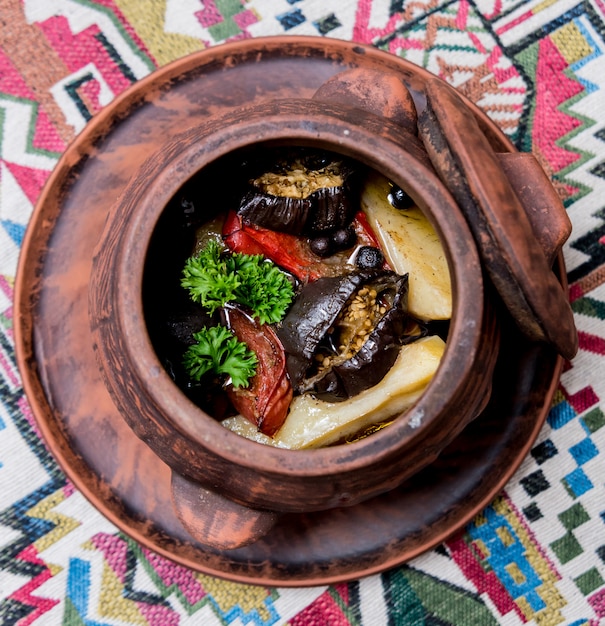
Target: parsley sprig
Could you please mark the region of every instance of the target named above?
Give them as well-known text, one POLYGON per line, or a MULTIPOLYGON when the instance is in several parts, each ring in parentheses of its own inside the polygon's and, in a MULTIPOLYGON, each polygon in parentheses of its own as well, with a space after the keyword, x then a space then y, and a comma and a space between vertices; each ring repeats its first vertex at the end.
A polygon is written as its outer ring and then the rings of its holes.
POLYGON ((233 333, 223 326, 203 327, 199 332, 194 333, 193 337, 197 343, 190 346, 185 353, 183 363, 192 379, 199 382, 203 375, 210 371, 218 375, 229 376, 234 387, 248 387, 250 378, 255 374, 258 360, 254 352, 249 349, 246 344, 238 340, 233 333))
MULTIPOLYGON (((287 276, 273 262, 266 260, 261 256, 225 251, 218 241, 210 240, 202 251, 186 261, 180 285, 189 290, 191 300, 199 303, 211 314, 228 304, 236 304, 248 308, 261 324, 280 322, 294 297, 294 288, 287 276)), ((199 382, 204 374, 211 372, 219 376, 227 376, 234 387, 247 387, 251 378, 255 375, 259 358, 225 326, 204 327, 192 336, 196 342, 185 351, 183 364, 192 380, 199 382)))
POLYGON ((190 257, 185 264, 181 285, 189 290, 190 297, 212 313, 229 303, 234 303, 248 307, 261 324, 279 322, 284 316, 294 296, 294 289, 288 277, 273 262, 266 260, 260 255, 224 252, 218 241, 210 240, 204 249, 196 256, 190 257))

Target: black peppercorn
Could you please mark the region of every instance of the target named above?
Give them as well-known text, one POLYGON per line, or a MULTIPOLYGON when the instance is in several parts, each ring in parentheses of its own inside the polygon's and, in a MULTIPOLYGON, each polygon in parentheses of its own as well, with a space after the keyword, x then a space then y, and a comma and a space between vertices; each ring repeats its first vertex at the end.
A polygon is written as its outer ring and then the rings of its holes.
POLYGON ((334 247, 338 250, 344 250, 353 246, 356 240, 356 234, 354 228, 349 227, 341 229, 335 231, 332 236, 332 240, 334 247))
POLYGON ((309 243, 311 251, 318 256, 323 258, 332 255, 332 243, 329 237, 325 236, 313 238, 309 243))
POLYGON ((362 246, 358 252, 355 261, 357 266, 361 269, 373 269, 382 267, 384 260, 384 256, 381 250, 372 246, 362 246))
POLYGON ((411 197, 402 189, 400 187, 393 185, 392 190, 388 195, 388 199, 392 206, 396 208, 401 210, 408 209, 414 206, 415 204, 411 197))

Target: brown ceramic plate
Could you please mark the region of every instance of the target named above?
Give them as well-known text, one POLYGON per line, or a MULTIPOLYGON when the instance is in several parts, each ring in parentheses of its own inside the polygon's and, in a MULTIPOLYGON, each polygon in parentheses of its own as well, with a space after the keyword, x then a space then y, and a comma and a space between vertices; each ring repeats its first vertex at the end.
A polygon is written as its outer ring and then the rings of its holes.
MULTIPOLYGON (((118 528, 148 547, 190 568, 236 581, 286 586, 317 585, 360 577, 398 565, 435 546, 472 519, 498 493, 527 454, 544 421, 557 386, 562 362, 550 348, 529 343, 510 325, 504 323, 504 341, 495 376, 493 399, 485 412, 442 454, 438 461, 399 488, 358 506, 313 514, 284 516, 268 537, 248 547, 230 551, 216 551, 194 542, 176 520, 170 501, 170 471, 128 428, 114 407, 100 378, 88 328, 88 289, 93 251, 109 208, 135 169, 168 139, 218 110, 280 97, 310 97, 329 76, 352 67, 378 67, 402 75, 419 104, 428 73, 394 56, 350 43, 317 38, 287 37, 244 41, 211 49, 170 64, 139 82, 96 116, 67 150, 49 180, 35 210, 23 246, 15 296, 17 352, 25 389, 45 440, 69 478, 118 528)), ((497 128, 477 111, 476 115, 498 151, 514 150, 497 128)))

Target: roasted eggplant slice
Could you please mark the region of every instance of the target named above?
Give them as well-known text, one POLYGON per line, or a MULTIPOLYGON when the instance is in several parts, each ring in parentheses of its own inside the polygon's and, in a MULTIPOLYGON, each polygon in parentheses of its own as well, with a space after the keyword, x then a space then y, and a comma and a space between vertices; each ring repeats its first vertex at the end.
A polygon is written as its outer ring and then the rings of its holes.
POLYGON ((299 198, 274 195, 255 188, 245 195, 237 212, 246 223, 289 234, 299 234, 303 232, 313 205, 313 199, 309 197, 305 198, 299 198))
POLYGON ((393 364, 402 344, 409 340, 406 334, 408 323, 407 306, 408 278, 388 270, 368 269, 337 277, 322 278, 304 287, 277 331, 286 352, 288 373, 293 387, 298 393, 312 392, 319 396, 333 400, 344 400, 379 382, 393 364))
POLYGON ((314 236, 337 231, 346 228, 351 222, 356 211, 350 200, 351 194, 350 174, 354 171, 348 162, 333 155, 322 158, 299 156, 280 160, 270 169, 251 181, 251 189, 244 197, 238 210, 245 222, 281 232, 314 236))

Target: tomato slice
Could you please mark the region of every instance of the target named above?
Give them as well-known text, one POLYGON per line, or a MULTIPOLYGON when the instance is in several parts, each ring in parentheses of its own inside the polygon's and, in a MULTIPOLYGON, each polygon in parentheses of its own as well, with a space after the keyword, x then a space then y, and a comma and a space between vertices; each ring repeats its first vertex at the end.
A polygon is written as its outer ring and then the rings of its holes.
POLYGON ((251 378, 248 388, 228 386, 227 392, 236 410, 257 427, 265 435, 272 436, 279 430, 286 418, 293 395, 292 388, 286 370, 286 357, 281 343, 269 325, 265 324, 261 325, 238 309, 229 309, 228 314, 229 325, 239 340, 245 343, 258 357, 257 373, 251 378))

